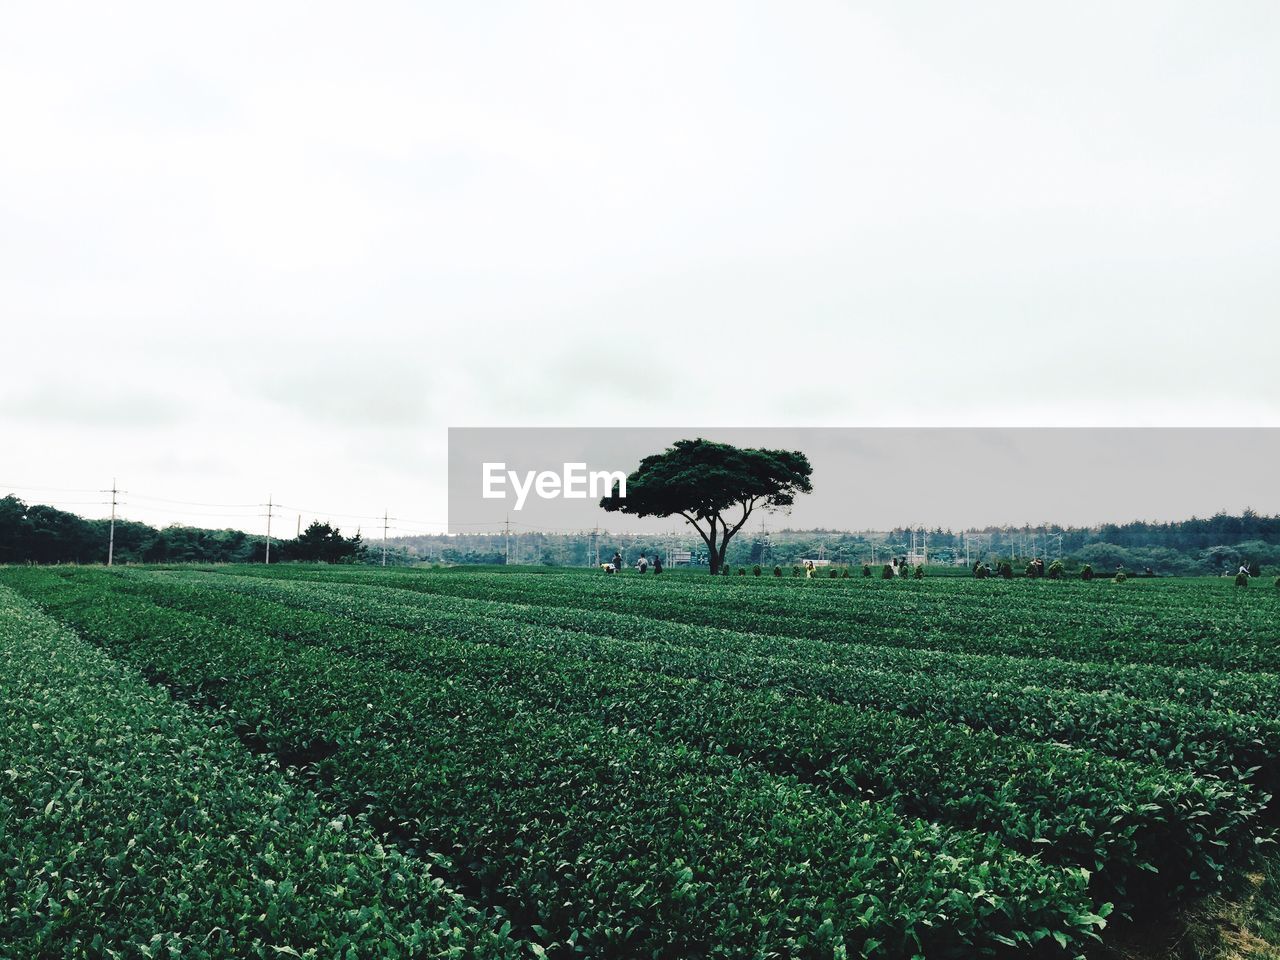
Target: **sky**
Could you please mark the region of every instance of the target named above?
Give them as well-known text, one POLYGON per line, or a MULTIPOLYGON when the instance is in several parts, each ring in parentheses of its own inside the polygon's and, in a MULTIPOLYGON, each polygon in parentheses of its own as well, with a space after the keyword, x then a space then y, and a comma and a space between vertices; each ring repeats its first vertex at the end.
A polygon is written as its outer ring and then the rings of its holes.
POLYGON ((124 514, 144 521, 261 527, 266 499, 354 526, 390 510, 405 533, 444 528, 449 426, 859 426, 1280 425, 1280 58, 1280 7, 1270 3, 813 3, 675 3, 5 4, 0 15, 0 487, 93 516, 105 513, 103 490, 118 477, 124 514))

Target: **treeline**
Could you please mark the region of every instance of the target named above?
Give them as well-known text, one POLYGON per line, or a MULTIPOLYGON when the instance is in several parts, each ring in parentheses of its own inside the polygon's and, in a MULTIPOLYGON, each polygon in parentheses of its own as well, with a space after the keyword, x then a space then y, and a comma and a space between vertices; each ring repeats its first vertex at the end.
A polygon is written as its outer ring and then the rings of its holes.
MULTIPOLYGON (((1247 508, 1240 516, 1219 512, 1211 517, 1161 523, 1142 521, 1086 527, 1058 526, 989 527, 966 531, 928 530, 930 558, 999 561, 1038 557, 1063 560, 1067 570, 1076 570, 1087 564, 1098 570, 1112 570, 1118 567, 1168 574, 1197 574, 1231 572, 1240 564, 1280 567, 1280 515, 1266 516, 1247 508)), ((885 534, 885 544, 903 552, 912 537, 909 529, 898 529, 885 534)))
MULTIPOLYGON (((1134 522, 1089 528, 1054 525, 955 530, 939 528, 926 531, 930 563, 966 565, 979 560, 995 565, 1005 561, 1020 563, 1032 558, 1061 559, 1067 571, 1078 571, 1087 563, 1097 570, 1125 569, 1179 575, 1231 572, 1242 562, 1270 568, 1280 566, 1280 516, 1264 516, 1248 509, 1240 516, 1224 514, 1169 523, 1134 522)), ((502 563, 509 554, 512 565, 589 566, 598 557, 608 561, 618 550, 629 567, 642 552, 651 557, 655 550, 665 553, 669 544, 697 554, 704 549, 696 535, 686 532, 673 536, 582 532, 554 534, 524 531, 506 538, 501 534, 422 535, 393 540, 391 562, 502 563)), ((725 560, 730 566, 788 566, 806 559, 825 559, 837 564, 879 563, 910 553, 913 532, 907 527, 887 531, 777 530, 766 536, 746 530, 731 543, 725 560)), ((926 539, 916 530, 916 545, 922 548, 926 539)))
MULTIPOLYGON (((1133 522, 1088 528, 1056 526, 993 527, 964 531, 937 528, 927 531, 930 563, 1017 562, 1032 558, 1061 559, 1069 572, 1090 564, 1094 570, 1146 570, 1168 575, 1234 572, 1240 563, 1280 568, 1280 518, 1247 510, 1241 515, 1220 514, 1170 523, 1133 522)), ((499 533, 421 535, 391 540, 387 563, 503 564, 585 567, 621 552, 628 567, 643 553, 650 558, 671 548, 705 552, 700 539, 684 530, 672 535, 514 532, 509 537, 499 533)), ((46 505, 28 505, 13 495, 0 499, 0 563, 102 563, 107 559, 108 520, 90 520, 46 505)), ((766 536, 746 530, 731 543, 725 562, 733 566, 787 566, 808 559, 825 559, 837 564, 877 563, 909 554, 913 536, 909 527, 887 531, 777 530, 766 536)), ((216 530, 174 525, 159 530, 143 523, 116 521, 115 562, 178 563, 263 562, 266 544, 262 537, 231 529, 216 530)), ((314 523, 295 540, 273 540, 271 561, 350 563, 382 561, 382 550, 367 551, 359 536, 347 537, 326 523, 314 523)), ((917 546, 925 539, 916 530, 917 546)))
MULTIPOLYGON (((1109 523, 1093 527, 1079 527, 1051 525, 1012 527, 988 527, 963 531, 937 529, 929 531, 930 546, 963 550, 965 537, 984 537, 1001 544, 1014 540, 1029 541, 1061 536, 1063 552, 1075 553, 1091 545, 1103 543, 1127 549, 1160 548, 1189 553, 1211 549, 1220 545, 1253 542, 1280 545, 1280 515, 1266 516, 1247 508, 1241 515, 1233 515, 1220 512, 1210 517, 1160 523, 1144 521, 1134 521, 1122 524, 1109 523)), ((910 542, 910 528, 900 528, 886 533, 886 539, 902 542, 910 542)))
MULTIPOLYGON (((88 519, 45 505, 29 505, 11 495, 0 499, 0 563, 106 563, 108 553, 109 521, 88 519)), ((172 562, 217 563, 263 562, 266 552, 266 539, 237 530, 215 530, 174 525, 160 529, 134 521, 116 520, 114 540, 114 561, 120 563, 159 563, 172 562)), ((346 537, 337 529, 318 521, 293 540, 272 540, 272 560, 343 563, 361 561, 366 551, 359 535, 346 537)))

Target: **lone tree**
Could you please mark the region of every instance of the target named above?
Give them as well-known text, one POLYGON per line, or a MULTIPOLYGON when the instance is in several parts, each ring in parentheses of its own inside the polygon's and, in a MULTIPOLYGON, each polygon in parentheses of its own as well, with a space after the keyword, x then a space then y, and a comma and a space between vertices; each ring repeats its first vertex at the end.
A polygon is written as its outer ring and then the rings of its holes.
POLYGON ((344 537, 339 529, 318 521, 313 521, 296 539, 283 542, 281 546, 285 559, 292 561, 335 563, 351 563, 360 559, 366 550, 358 533, 353 537, 344 537))
POLYGON ((724 565, 727 545, 757 509, 769 510, 792 505, 797 494, 811 492, 811 464, 803 452, 744 448, 700 439, 678 441, 663 453, 647 456, 626 480, 626 497, 620 497, 618 485, 599 503, 605 510, 643 517, 680 515, 698 532, 707 547, 711 574, 717 574, 724 565))

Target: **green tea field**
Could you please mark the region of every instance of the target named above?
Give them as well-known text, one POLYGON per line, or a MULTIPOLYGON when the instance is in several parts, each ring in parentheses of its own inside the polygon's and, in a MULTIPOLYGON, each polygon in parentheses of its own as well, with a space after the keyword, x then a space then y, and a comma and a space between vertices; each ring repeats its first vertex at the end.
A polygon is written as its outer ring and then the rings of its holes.
POLYGON ((1259 577, 1246 590, 1227 578, 1073 581, 957 577, 816 579, 515 568, 405 569, 343 566, 0 567, 0 957, 435 957, 668 958, 1275 957, 1280 946, 1280 889, 1273 838, 1280 779, 1280 589, 1259 577))

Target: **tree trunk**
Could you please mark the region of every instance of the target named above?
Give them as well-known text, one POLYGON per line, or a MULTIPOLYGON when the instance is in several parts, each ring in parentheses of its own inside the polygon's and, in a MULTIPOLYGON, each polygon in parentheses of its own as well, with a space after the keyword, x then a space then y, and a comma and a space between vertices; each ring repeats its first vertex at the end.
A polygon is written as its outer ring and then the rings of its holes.
POLYGON ((718 553, 716 547, 716 523, 713 517, 709 522, 709 530, 707 534, 701 534, 708 550, 709 573, 714 576, 719 573, 724 559, 718 553))

